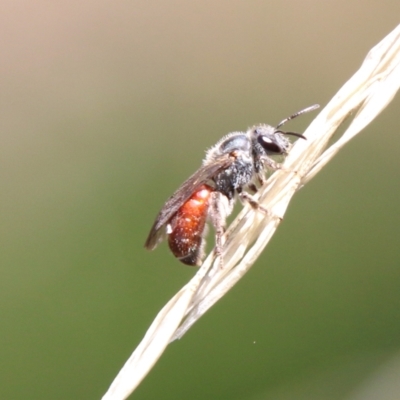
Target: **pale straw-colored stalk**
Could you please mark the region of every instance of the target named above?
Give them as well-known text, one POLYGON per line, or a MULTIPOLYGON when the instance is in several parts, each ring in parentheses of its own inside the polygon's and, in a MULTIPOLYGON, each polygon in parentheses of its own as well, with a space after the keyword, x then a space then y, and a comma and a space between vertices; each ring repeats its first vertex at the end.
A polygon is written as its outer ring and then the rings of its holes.
POLYGON ((258 200, 262 206, 271 212, 269 216, 246 205, 227 231, 223 254, 223 268, 211 253, 191 281, 180 290, 164 307, 159 313, 139 345, 125 364, 104 396, 103 400, 125 400, 134 390, 151 369, 171 341, 179 338, 219 299, 248 271, 267 244, 278 226, 294 193, 318 173, 321 169, 345 144, 368 124, 383 110, 396 94, 400 84, 400 25, 370 51, 361 67, 355 74, 339 91, 311 124, 304 134, 308 140, 298 140, 294 145, 284 163, 285 170, 279 170, 273 174, 259 192, 258 200), (327 148, 328 143, 343 121, 353 115, 353 120, 345 132, 334 144, 327 148))

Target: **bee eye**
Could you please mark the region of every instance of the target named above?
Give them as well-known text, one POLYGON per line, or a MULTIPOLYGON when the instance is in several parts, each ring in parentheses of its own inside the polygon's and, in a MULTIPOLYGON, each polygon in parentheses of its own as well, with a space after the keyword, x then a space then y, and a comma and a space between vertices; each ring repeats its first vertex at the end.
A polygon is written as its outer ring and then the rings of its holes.
POLYGON ((277 143, 272 141, 272 140, 265 136, 259 136, 258 139, 259 144, 268 152, 279 154, 282 154, 283 150, 277 143))

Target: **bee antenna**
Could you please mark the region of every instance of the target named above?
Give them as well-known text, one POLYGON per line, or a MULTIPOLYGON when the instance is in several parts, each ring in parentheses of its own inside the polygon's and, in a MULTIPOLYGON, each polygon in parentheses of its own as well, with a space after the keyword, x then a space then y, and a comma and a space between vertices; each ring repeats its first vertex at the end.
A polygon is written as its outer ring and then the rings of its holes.
POLYGON ((300 134, 296 132, 287 132, 279 131, 277 132, 282 133, 286 135, 289 135, 304 139, 305 141, 306 139, 306 137, 301 134, 300 134))
MULTIPOLYGON (((288 117, 283 120, 277 125, 276 129, 278 129, 287 122, 303 114, 314 110, 319 108, 320 106, 317 104, 315 104, 311 106, 299 111, 292 115, 288 117)), ((288 132, 285 134, 294 134, 288 132)), ((296 134, 293 136, 297 136, 296 134)))

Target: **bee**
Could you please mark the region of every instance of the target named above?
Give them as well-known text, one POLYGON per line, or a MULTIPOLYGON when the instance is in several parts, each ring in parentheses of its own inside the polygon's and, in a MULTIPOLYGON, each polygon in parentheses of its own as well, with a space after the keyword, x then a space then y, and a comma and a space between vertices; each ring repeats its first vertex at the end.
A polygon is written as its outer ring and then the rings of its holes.
POLYGON ((223 238, 227 217, 231 214, 236 198, 240 199, 242 203, 247 203, 254 208, 269 213, 261 207, 249 191, 256 194, 258 186, 262 186, 265 181, 265 169, 276 170, 281 168, 281 164, 277 163, 270 157, 276 155, 287 155, 291 145, 287 136, 294 136, 298 138, 305 139, 304 135, 294 132, 286 132, 279 129, 288 121, 300 115, 317 109, 320 105, 312 105, 284 119, 275 127, 264 124, 256 125, 250 128, 245 132, 235 132, 227 134, 208 150, 200 168, 182 184, 178 190, 168 199, 157 216, 145 243, 145 248, 152 251, 161 240, 167 237, 170 250, 177 259, 186 265, 199 266, 204 258, 205 237, 207 229, 207 222, 211 223, 215 231, 215 256, 221 256, 223 248, 223 238))

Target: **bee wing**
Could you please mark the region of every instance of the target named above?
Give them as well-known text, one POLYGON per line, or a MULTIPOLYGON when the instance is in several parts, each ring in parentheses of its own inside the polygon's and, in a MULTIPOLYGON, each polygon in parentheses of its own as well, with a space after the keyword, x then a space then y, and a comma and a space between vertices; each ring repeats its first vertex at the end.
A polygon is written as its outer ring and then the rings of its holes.
POLYGON ((197 188, 211 179, 220 171, 230 166, 234 159, 229 154, 225 154, 208 164, 202 166, 180 186, 180 187, 166 202, 156 218, 145 244, 145 248, 150 250, 154 249, 161 240, 164 233, 164 226, 191 195, 195 192, 197 188))

